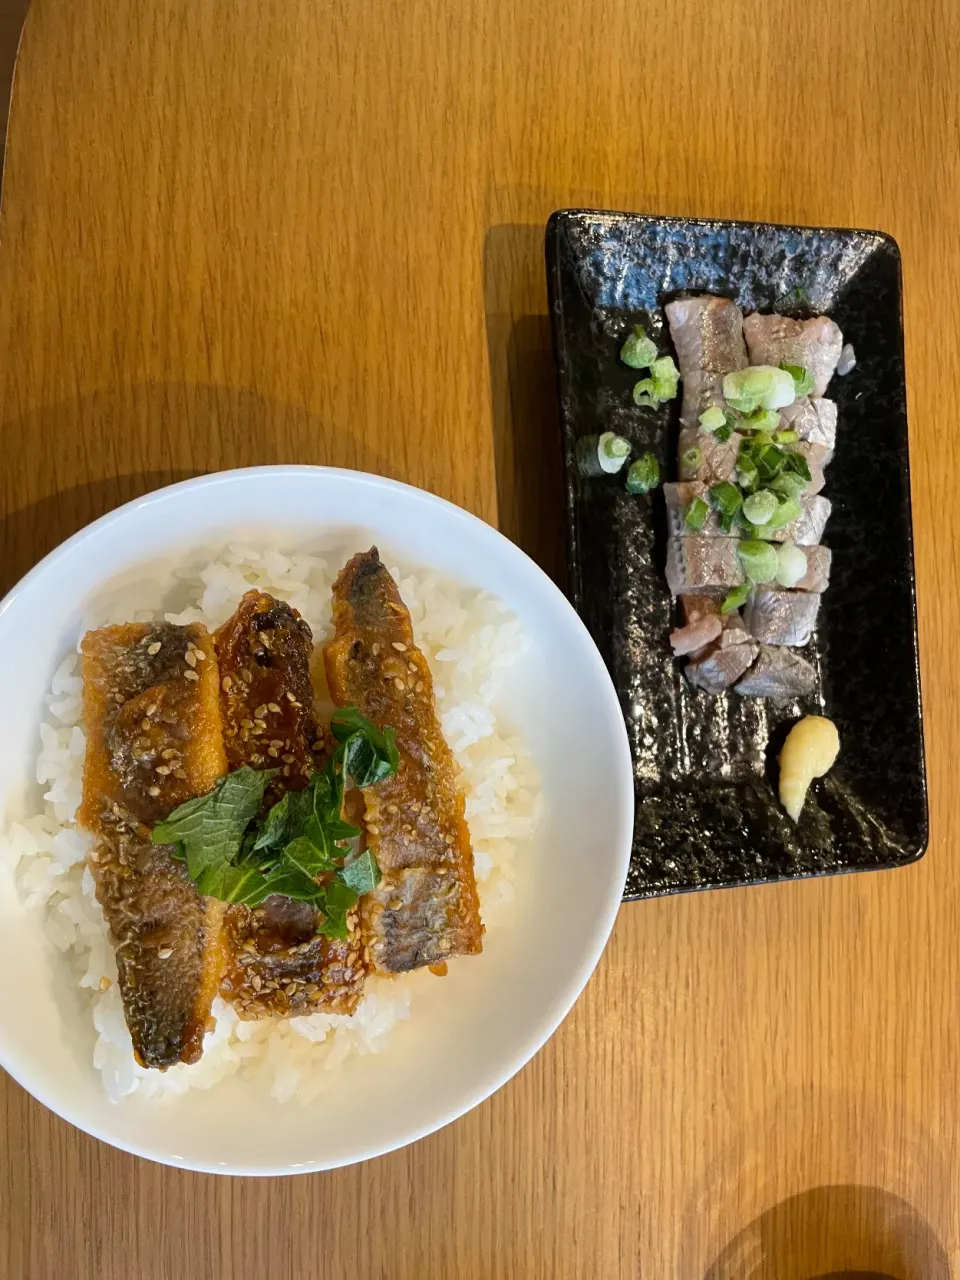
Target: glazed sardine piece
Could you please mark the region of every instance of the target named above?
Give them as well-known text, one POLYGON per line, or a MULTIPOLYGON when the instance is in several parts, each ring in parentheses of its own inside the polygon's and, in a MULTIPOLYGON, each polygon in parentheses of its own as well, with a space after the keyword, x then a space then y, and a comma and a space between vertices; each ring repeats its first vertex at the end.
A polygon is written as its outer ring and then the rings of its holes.
POLYGON ((697 427, 699 414, 710 407, 724 405, 721 388, 724 375, 734 370, 744 368, 748 364, 743 332, 743 316, 738 306, 728 299, 710 296, 697 296, 673 300, 665 308, 683 383, 681 421, 684 426, 697 427))
MULTIPOLYGON (((258 769, 277 768, 282 771, 267 790, 266 805, 276 802, 286 790, 301 790, 323 758, 325 744, 318 734, 310 669, 314 641, 309 626, 288 604, 256 590, 248 592, 231 618, 214 635, 221 675, 221 707, 227 756, 231 769, 246 765, 258 769)), ((244 1019, 317 1013, 353 1014, 362 993, 365 975, 357 912, 348 915, 349 936, 343 941, 318 934, 322 918, 312 905, 275 895, 256 908, 238 905, 227 908, 224 930, 227 960, 219 992, 244 1019)))
POLYGON ((754 589, 743 611, 744 624, 755 638, 765 644, 801 647, 809 642, 817 619, 821 598, 818 593, 788 590, 774 586, 763 585, 754 589))
POLYGON ((815 690, 816 674, 811 664, 793 650, 785 647, 761 645, 759 654, 753 665, 735 686, 737 692, 744 696, 753 696, 783 702, 796 698, 809 696, 815 690))
POLYGON ((437 718, 431 675, 425 659, 415 645, 410 618, 393 580, 374 549, 353 557, 340 573, 333 590, 334 640, 325 647, 324 657, 331 694, 339 706, 353 705, 378 726, 394 728, 401 760, 396 774, 364 792, 367 839, 383 875, 377 890, 361 899, 362 931, 369 958, 377 973, 388 974, 441 964, 454 955, 480 952, 482 933, 470 840, 456 765, 437 718))
POLYGON ((823 315, 801 322, 778 314, 763 315, 755 312, 744 319, 743 328, 751 364, 778 366, 783 363, 804 367, 814 379, 814 396, 822 398, 836 369, 843 346, 843 335, 836 323, 823 315))
POLYGON ((209 790, 226 770, 218 695, 218 669, 211 636, 204 627, 163 624, 124 624, 89 632, 82 642, 83 718, 87 741, 83 794, 77 820, 99 838, 89 860, 97 892, 114 943, 125 1014, 137 1059, 143 1066, 160 1067, 198 1060, 222 961, 221 936, 222 904, 202 897, 169 847, 150 843, 150 828, 179 804, 209 790))

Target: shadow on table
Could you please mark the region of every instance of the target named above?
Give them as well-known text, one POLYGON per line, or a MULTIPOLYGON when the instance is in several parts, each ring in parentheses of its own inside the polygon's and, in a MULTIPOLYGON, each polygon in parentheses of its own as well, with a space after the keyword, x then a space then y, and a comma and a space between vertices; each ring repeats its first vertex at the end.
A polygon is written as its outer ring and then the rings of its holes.
POLYGON ((537 562, 563 588, 566 578, 564 499, 558 399, 547 308, 543 226, 508 224, 489 228, 484 244, 484 292, 491 389, 499 529, 537 562))
POLYGON ((819 1187, 788 1199, 768 1210, 743 1230, 727 1245, 707 1272, 703 1280, 840 1280, 847 1277, 859 1280, 951 1280, 949 1259, 930 1226, 906 1201, 879 1188, 845 1185, 819 1187))
POLYGON ((48 405, 19 419, 7 418, 0 426, 8 451, 7 505, 17 502, 17 479, 21 479, 23 504, 0 520, 0 594, 7 591, 36 562, 65 539, 108 511, 161 487, 194 476, 225 469, 270 464, 355 465, 390 476, 395 474, 394 463, 361 438, 351 424, 327 423, 301 405, 283 402, 249 389, 204 383, 157 382, 112 385, 80 398, 48 405), (69 477, 72 485, 63 488, 63 477, 69 477))

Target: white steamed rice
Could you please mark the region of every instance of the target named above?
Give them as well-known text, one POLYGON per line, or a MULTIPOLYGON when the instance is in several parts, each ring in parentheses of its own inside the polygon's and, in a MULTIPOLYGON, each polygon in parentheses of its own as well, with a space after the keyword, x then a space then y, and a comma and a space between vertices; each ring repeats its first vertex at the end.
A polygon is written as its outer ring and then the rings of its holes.
MULTIPOLYGON (((382 1052, 397 1021, 410 1018, 418 981, 437 981, 429 975, 413 974, 393 980, 371 979, 354 1017, 318 1014, 285 1021, 241 1022, 225 1003, 215 1000, 216 1028, 205 1038, 203 1058, 196 1065, 149 1071, 137 1066, 123 1015, 114 956, 85 862, 88 838, 73 821, 81 796, 85 743, 81 723, 81 683, 77 654, 69 655, 54 674, 36 771, 43 795, 42 811, 10 826, 0 839, 0 864, 14 869, 25 905, 42 913, 49 941, 68 956, 97 1033, 92 1057, 110 1097, 169 1098, 192 1088, 208 1088, 234 1073, 257 1077, 275 1099, 310 1101, 327 1086, 329 1072, 355 1053, 382 1052)), ((536 829, 539 805, 537 772, 528 749, 501 723, 496 706, 501 674, 523 651, 521 625, 501 601, 431 573, 405 572, 392 569, 411 614, 417 640, 430 664, 443 728, 462 770, 487 947, 496 945, 497 924, 514 899, 514 856, 536 829)), ((245 591, 255 586, 292 604, 307 620, 319 644, 330 634, 331 586, 345 555, 323 557, 229 546, 218 559, 182 578, 178 595, 187 608, 164 616, 175 623, 202 622, 214 629, 228 617, 245 591)), ((122 614, 99 621, 123 621, 122 614)), ((139 621, 155 617, 138 611, 139 621)))

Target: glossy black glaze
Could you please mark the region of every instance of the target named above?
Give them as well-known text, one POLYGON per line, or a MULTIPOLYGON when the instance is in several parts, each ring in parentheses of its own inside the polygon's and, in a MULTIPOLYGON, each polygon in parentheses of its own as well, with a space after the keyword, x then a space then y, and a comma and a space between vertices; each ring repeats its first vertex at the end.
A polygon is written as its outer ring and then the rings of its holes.
POLYGON ((626 897, 903 865, 921 856, 927 844, 927 813, 917 647, 902 328, 900 254, 892 238, 872 232, 567 211, 555 213, 548 224, 546 250, 567 479, 570 593, 608 663, 620 696, 633 750, 637 793, 635 841, 626 897), (634 407, 629 393, 638 375, 617 359, 622 339, 638 319, 671 352, 661 304, 683 290, 733 297, 743 309, 832 315, 854 346, 858 363, 851 375, 833 380, 828 393, 839 405, 837 448, 824 491, 835 506, 824 537, 834 554, 831 582, 807 656, 820 674, 817 697, 782 708, 731 693, 717 698, 691 689, 668 646, 674 611, 663 575, 665 519, 661 495, 635 499, 624 492, 623 475, 584 479, 575 467, 575 442, 584 435, 612 429, 659 456, 664 476, 674 477, 679 399, 656 413, 634 407), (828 778, 814 785, 796 829, 776 803, 776 756, 789 725, 804 711, 822 710, 837 722, 843 749, 828 778), (809 304, 796 305, 796 289, 804 290, 809 304))

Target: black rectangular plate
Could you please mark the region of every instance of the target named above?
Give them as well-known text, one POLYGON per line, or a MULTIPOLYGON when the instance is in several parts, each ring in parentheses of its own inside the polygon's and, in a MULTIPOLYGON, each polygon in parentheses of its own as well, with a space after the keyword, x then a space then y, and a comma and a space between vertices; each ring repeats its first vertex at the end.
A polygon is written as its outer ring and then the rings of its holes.
POLYGON ((547 227, 546 252, 566 469, 571 597, 609 665, 621 702, 633 751, 637 809, 633 854, 625 894, 628 899, 680 891, 905 865, 923 855, 928 831, 917 643, 902 326, 900 254, 895 242, 883 233, 570 210, 553 214, 547 227), (832 315, 856 350, 857 368, 828 389, 839 405, 837 447, 824 490, 835 506, 824 538, 833 551, 832 579, 807 656, 819 671, 819 694, 807 703, 782 707, 730 693, 716 698, 690 688, 668 645, 674 612, 663 574, 666 533, 662 494, 643 499, 626 495, 622 475, 584 479, 575 465, 575 443, 582 436, 612 429, 659 457, 663 475, 674 478, 679 399, 657 412, 634 407, 630 392, 638 374, 618 361, 619 348, 632 323, 652 328, 662 351, 673 352, 661 305, 681 291, 721 294, 735 299, 742 309, 832 315), (776 799, 776 755, 789 726, 803 711, 822 711, 838 724, 842 755, 826 779, 814 784, 797 827, 785 816, 776 799))

